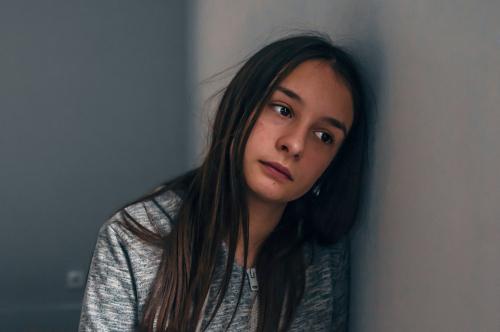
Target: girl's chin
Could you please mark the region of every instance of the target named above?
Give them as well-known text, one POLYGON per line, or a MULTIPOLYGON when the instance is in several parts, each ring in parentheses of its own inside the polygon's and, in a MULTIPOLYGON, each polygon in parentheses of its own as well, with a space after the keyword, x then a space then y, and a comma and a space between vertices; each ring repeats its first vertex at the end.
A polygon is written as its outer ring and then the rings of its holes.
POLYGON ((251 195, 253 198, 263 202, 283 204, 287 203, 293 199, 288 193, 282 190, 277 190, 277 188, 268 188, 270 189, 256 190, 251 190, 251 195))

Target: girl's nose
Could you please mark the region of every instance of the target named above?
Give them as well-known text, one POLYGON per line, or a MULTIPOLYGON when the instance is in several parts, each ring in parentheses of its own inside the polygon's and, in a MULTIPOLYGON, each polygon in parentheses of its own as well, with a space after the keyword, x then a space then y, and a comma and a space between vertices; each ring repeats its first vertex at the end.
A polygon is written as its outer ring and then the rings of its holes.
POLYGON ((305 133, 298 129, 294 129, 280 137, 277 142, 277 148, 281 151, 283 151, 292 157, 297 160, 301 158, 303 154, 304 150, 305 142, 305 133))

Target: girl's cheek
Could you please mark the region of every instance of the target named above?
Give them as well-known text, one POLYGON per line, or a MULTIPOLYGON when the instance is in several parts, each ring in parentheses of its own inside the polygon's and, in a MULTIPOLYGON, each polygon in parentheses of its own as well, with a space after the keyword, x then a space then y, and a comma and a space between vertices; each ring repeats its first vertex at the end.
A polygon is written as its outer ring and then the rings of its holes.
POLYGON ((268 135, 273 133, 276 131, 275 129, 278 125, 275 120, 267 118, 262 118, 257 121, 254 127, 254 132, 259 135, 268 135))
POLYGON ((264 121, 261 120, 263 119, 259 119, 255 124, 252 130, 252 132, 251 134, 255 136, 255 135, 259 135, 265 127, 265 125, 264 121))
POLYGON ((288 119, 283 117, 278 116, 275 112, 275 111, 269 109, 265 109, 261 114, 261 115, 259 119, 260 122, 261 120, 264 125, 277 126, 282 126, 286 124, 288 119))

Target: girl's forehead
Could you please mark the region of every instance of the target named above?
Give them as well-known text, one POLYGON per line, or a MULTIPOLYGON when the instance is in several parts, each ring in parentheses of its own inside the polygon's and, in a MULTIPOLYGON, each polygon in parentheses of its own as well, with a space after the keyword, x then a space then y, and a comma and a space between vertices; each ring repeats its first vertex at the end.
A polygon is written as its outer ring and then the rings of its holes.
POLYGON ((283 79, 274 90, 274 96, 281 96, 306 109, 326 115, 330 115, 341 118, 349 128, 352 122, 353 106, 351 92, 340 75, 336 73, 328 62, 324 60, 310 60, 304 62, 291 71, 290 74, 283 79))
POLYGON ((301 63, 285 76, 281 82, 283 84, 299 84, 303 81, 312 82, 316 79, 319 81, 326 79, 330 81, 341 83, 341 77, 335 72, 330 63, 325 60, 308 60, 301 63))

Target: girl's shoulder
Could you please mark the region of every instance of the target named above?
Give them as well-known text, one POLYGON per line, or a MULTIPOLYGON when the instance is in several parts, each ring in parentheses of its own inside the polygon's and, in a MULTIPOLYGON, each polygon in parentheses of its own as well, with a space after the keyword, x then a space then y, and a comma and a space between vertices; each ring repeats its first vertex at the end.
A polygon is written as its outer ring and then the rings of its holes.
POLYGON ((161 235, 169 234, 175 221, 176 216, 181 203, 181 199, 174 191, 170 190, 168 191, 159 193, 150 198, 134 203, 124 208, 122 212, 128 214, 128 217, 132 217, 138 224, 155 233, 161 235))
POLYGON ((340 327, 345 325, 347 312, 347 300, 349 296, 349 261, 348 257, 349 247, 347 238, 344 238, 332 244, 328 245, 318 245, 320 244, 309 245, 313 253, 313 257, 306 269, 306 290, 305 288, 303 307, 305 311, 304 315, 308 317, 313 321, 322 326, 314 328, 312 330, 328 330, 335 331, 340 330, 344 331, 345 329, 340 327), (323 324, 331 324, 330 326, 322 325, 323 324))
POLYGON ((331 268, 335 270, 345 268, 345 266, 348 262, 349 256, 349 239, 347 235, 346 235, 340 239, 336 242, 334 244, 322 245, 315 243, 309 243, 306 249, 306 257, 310 258, 310 264, 317 267, 324 268, 331 268))
POLYGON ((163 252, 161 247, 144 240, 135 234, 126 226, 130 223, 135 223, 135 229, 146 230, 162 237, 170 232, 181 199, 174 192, 167 192, 155 194, 131 204, 119 210, 100 227, 92 259, 90 266, 80 322, 80 330, 96 330, 96 326, 115 326, 118 330, 129 331, 135 330, 136 320, 146 302, 155 277, 161 262, 163 252))
POLYGON ((181 201, 180 197, 174 191, 166 191, 145 199, 137 201, 121 209, 114 214, 102 225, 99 231, 99 235, 107 235, 111 234, 118 239, 120 243, 127 245, 128 248, 138 247, 142 247, 146 244, 130 231, 130 227, 152 233, 161 236, 167 235, 172 229, 181 201))

